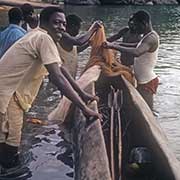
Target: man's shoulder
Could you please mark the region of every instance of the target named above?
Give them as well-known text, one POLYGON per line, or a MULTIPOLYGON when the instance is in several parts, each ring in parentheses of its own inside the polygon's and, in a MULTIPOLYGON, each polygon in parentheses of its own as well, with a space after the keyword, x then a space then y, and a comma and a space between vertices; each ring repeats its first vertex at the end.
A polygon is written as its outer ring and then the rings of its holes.
POLYGON ((2 34, 9 34, 10 33, 13 37, 13 35, 22 34, 24 35, 26 32, 23 28, 17 25, 10 24, 3 32, 2 30, 2 34))
POLYGON ((23 28, 19 27, 15 27, 17 28, 12 28, 10 31, 14 34, 21 34, 19 35, 23 34, 22 35, 26 34, 26 32, 23 28))
POLYGON ((144 36, 144 41, 159 41, 159 36, 157 32, 153 30, 153 31, 150 32, 144 36))
POLYGON ((31 39, 37 41, 43 42, 49 40, 47 41, 52 41, 52 39, 50 35, 45 31, 41 29, 37 28, 32 30, 28 32, 27 31, 26 37, 27 39, 31 39))
POLYGON ((0 33, 3 35, 6 34, 11 30, 9 26, 5 27, 0 33))
POLYGON ((146 37, 144 43, 149 44, 150 48, 151 46, 151 51, 149 52, 152 52, 158 48, 159 44, 159 36, 157 32, 155 31, 153 31, 150 33, 149 34, 147 37, 147 39, 146 37))
POLYGON ((148 37, 159 38, 159 36, 157 32, 153 30, 149 33, 148 37))

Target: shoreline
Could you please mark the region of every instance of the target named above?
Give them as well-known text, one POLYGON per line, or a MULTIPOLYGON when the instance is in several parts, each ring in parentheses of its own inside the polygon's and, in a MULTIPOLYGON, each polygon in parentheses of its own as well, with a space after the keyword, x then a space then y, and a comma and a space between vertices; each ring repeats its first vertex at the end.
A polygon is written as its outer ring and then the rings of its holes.
POLYGON ((0 3, 0 10, 5 10, 9 8, 9 7, 18 6, 16 7, 20 6, 25 3, 29 3, 30 4, 35 8, 39 9, 44 8, 49 6, 53 6, 58 7, 64 5, 64 3, 60 3, 56 5, 56 4, 45 3, 41 2, 36 2, 28 0, 1 0, 0 3))

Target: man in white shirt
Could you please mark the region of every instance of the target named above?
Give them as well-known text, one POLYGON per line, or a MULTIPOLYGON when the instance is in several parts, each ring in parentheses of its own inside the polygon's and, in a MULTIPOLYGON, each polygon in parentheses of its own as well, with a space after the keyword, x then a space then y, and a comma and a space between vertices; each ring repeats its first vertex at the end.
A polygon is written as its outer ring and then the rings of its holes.
POLYGON ((134 56, 134 65, 133 65, 135 76, 137 80, 137 89, 147 103, 152 110, 153 108, 153 96, 156 92, 158 86, 158 82, 159 82, 158 78, 154 71, 154 68, 156 64, 158 57, 159 41, 159 37, 157 33, 153 30, 151 22, 151 18, 149 14, 145 11, 141 10, 132 15, 132 20, 134 28, 138 34, 143 34, 142 38, 139 42, 136 47, 128 47, 128 46, 127 42, 123 47, 123 42, 121 45, 114 43, 105 42, 104 45, 105 48, 109 48, 119 50, 119 51, 124 53, 128 53, 134 56))

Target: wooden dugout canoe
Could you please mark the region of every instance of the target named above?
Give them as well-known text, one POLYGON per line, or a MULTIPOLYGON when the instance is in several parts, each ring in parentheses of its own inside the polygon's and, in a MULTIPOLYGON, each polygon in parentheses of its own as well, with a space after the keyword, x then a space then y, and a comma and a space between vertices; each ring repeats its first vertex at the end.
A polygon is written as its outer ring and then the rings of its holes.
MULTIPOLYGON (((96 121, 89 125, 88 126, 85 119, 81 114, 81 118, 77 113, 74 117, 76 117, 73 137, 74 139, 75 180, 143 180, 180 180, 180 166, 179 162, 169 147, 167 139, 162 130, 158 122, 154 117, 150 109, 133 86, 122 77, 117 84, 120 84, 115 88, 122 90, 123 101, 120 112, 122 128, 119 134, 123 137, 119 140, 114 141, 114 147, 119 149, 107 150, 105 147, 105 143, 100 122, 96 121), (150 177, 142 177, 130 176, 126 171, 131 150, 135 147, 146 147, 151 152, 153 169, 150 173, 154 174, 150 177), (111 165, 111 156, 106 154, 110 154, 114 153, 114 166, 111 165), (111 167, 116 168, 111 171, 111 167), (110 174, 114 171, 114 175, 110 174)), ((108 89, 104 88, 112 81, 100 79, 100 87, 105 90, 102 93, 102 101, 106 102, 107 100, 108 89), (108 83, 104 83, 105 80, 108 83)))

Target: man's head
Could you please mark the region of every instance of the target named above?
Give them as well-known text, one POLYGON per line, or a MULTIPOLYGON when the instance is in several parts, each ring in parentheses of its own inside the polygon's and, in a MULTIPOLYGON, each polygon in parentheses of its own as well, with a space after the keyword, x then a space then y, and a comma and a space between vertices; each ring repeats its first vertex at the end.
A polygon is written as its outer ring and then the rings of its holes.
POLYGON ((71 14, 67 16, 66 19, 67 23, 66 28, 66 32, 68 32, 71 36, 75 36, 79 34, 79 29, 80 31, 82 19, 78 16, 74 14, 71 14))
POLYGON ((135 29, 138 34, 142 34, 147 33, 145 32, 151 28, 151 18, 149 13, 143 10, 141 10, 139 11, 134 14, 133 15, 132 17, 133 25, 135 29))
POLYGON ((27 21, 28 21, 28 18, 32 16, 34 12, 34 10, 31 4, 27 3, 26 3, 21 6, 22 13, 23 11, 24 20, 27 21))
POLYGON ((8 11, 9 23, 12 24, 18 24, 18 26, 23 19, 23 14, 21 10, 22 9, 16 8, 12 8, 8 11))
POLYGON ((136 31, 133 20, 132 16, 129 18, 128 25, 129 28, 132 33, 136 33, 136 31))
POLYGON ((55 41, 57 37, 60 33, 65 31, 66 29, 66 20, 64 12, 61 8, 57 7, 48 7, 44 9, 43 9, 40 14, 40 27, 43 28, 48 31, 48 32, 55 41))

